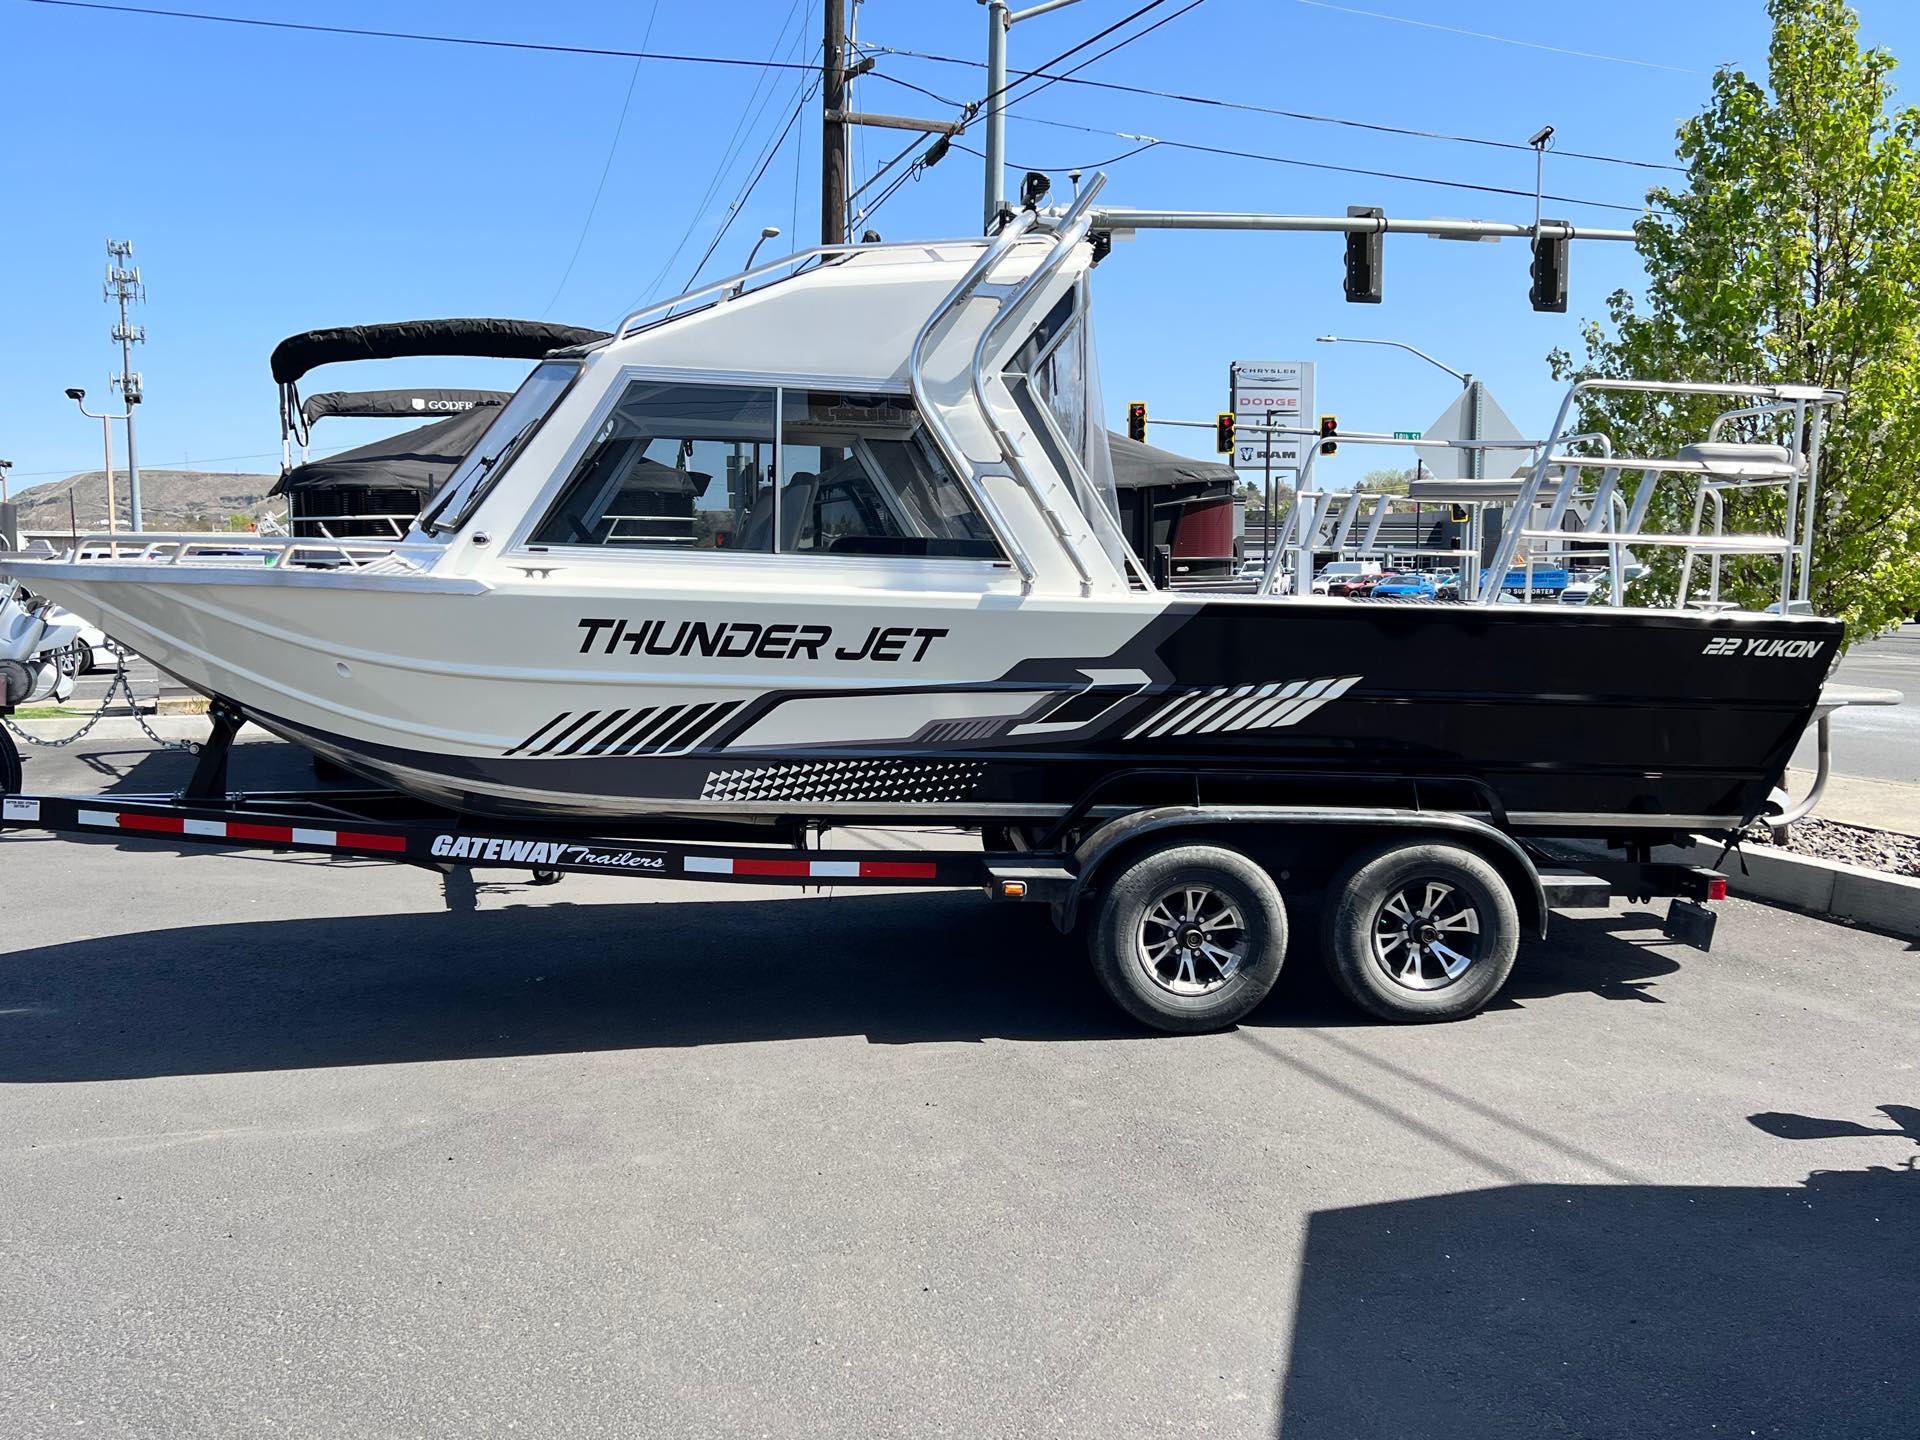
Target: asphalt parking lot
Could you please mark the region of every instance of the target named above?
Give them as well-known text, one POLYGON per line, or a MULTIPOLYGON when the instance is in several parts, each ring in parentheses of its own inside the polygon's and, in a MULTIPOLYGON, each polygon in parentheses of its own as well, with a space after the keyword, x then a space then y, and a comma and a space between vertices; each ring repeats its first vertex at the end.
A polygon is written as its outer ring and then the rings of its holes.
MULTIPOLYGON (((1528 941, 1505 999, 1470 1023, 1403 1029, 1363 1022, 1298 952, 1273 999, 1231 1034, 1149 1038, 1122 1022, 1040 914, 946 893, 816 895, 580 877, 543 889, 372 865, 21 836, 0 843, 0 1436, 665 1435, 1886 1436, 1912 1434, 1920 1411, 1920 953, 1899 941, 1732 901, 1711 957, 1677 948, 1634 906, 1558 922, 1549 942, 1528 941)), ((28 761, 29 789, 167 788, 185 762, 107 739, 28 761)), ((297 779, 288 751, 242 746, 238 783, 297 779)))

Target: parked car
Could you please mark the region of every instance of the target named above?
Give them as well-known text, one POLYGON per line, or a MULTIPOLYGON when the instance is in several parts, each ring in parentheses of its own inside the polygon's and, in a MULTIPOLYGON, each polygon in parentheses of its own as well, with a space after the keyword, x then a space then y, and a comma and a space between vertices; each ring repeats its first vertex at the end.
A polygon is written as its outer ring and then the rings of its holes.
POLYGON ((1374 584, 1371 594, 1376 598, 1420 599, 1430 600, 1438 598, 1438 586, 1434 577, 1425 573, 1408 571, 1387 574, 1374 584))
POLYGON ((72 647, 75 675, 83 675, 95 670, 111 670, 118 667, 119 657, 104 631, 90 624, 84 624, 72 647))
POLYGON ((1314 578, 1311 592, 1317 595, 1343 595, 1355 593, 1354 586, 1364 586, 1357 593, 1365 593, 1384 571, 1379 563, 1363 561, 1337 561, 1326 565, 1314 578))
MULTIPOLYGON (((1610 574, 1607 570, 1575 571, 1559 596, 1559 603, 1573 605, 1610 604, 1610 574)), ((1624 576, 1629 583, 1645 573, 1645 567, 1637 564, 1624 567, 1624 576)))
MULTIPOLYGON (((1263 577, 1266 561, 1256 558, 1244 561, 1238 573, 1238 580, 1257 582, 1263 577)), ((1284 567, 1276 574, 1272 594, 1285 595, 1292 593, 1294 583, 1292 573, 1284 567)))

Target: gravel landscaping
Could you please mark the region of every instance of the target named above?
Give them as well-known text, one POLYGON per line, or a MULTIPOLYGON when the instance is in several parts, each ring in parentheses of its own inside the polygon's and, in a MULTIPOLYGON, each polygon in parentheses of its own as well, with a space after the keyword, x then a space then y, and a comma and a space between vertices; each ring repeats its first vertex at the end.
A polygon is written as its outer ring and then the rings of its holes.
MULTIPOLYGON (((1792 826, 1787 849, 1793 853, 1849 863, 1897 875, 1920 877, 1920 838, 1906 835, 1811 817, 1792 826)), ((1758 826, 1748 836, 1749 844, 1773 846, 1771 831, 1758 826)))

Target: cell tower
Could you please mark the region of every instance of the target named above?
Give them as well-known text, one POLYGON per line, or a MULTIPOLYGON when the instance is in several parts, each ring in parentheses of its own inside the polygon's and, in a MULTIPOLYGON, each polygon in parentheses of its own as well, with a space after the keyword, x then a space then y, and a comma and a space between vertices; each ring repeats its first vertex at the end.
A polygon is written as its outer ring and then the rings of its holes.
POLYGON ((129 306, 146 301, 145 291, 139 268, 131 264, 132 246, 130 241, 107 241, 108 266, 102 295, 107 303, 118 305, 119 318, 110 335, 122 348, 122 365, 120 374, 110 377, 110 384, 121 393, 125 404, 131 529, 137 533, 143 528, 140 480, 135 433, 135 407, 143 400, 142 375, 131 368, 131 347, 146 340, 145 326, 133 324, 129 318, 129 306))

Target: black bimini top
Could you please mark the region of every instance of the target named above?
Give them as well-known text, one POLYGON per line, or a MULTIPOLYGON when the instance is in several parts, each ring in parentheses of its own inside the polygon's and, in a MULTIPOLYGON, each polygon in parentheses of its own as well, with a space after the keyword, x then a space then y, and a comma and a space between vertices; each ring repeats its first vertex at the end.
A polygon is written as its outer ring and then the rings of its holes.
POLYGON ((301 413, 308 424, 325 417, 379 418, 399 417, 445 418, 479 407, 504 405, 511 395, 503 391, 419 387, 413 389, 352 392, 334 391, 307 397, 301 403, 301 413))
POLYGON ((498 413, 498 406, 487 405, 292 468, 283 474, 271 493, 276 495, 350 488, 414 492, 424 500, 446 479, 479 440, 498 413))
POLYGON ((555 350, 608 339, 607 331, 533 321, 487 318, 448 318, 319 329, 288 337, 275 346, 270 361, 275 383, 292 384, 317 366, 338 362, 426 355, 458 355, 503 358, 538 359, 555 350))
POLYGON ((1132 440, 1125 435, 1108 431, 1108 441, 1116 487, 1122 490, 1196 483, 1225 483, 1231 486, 1237 482, 1236 472, 1226 464, 1180 454, 1132 440))

